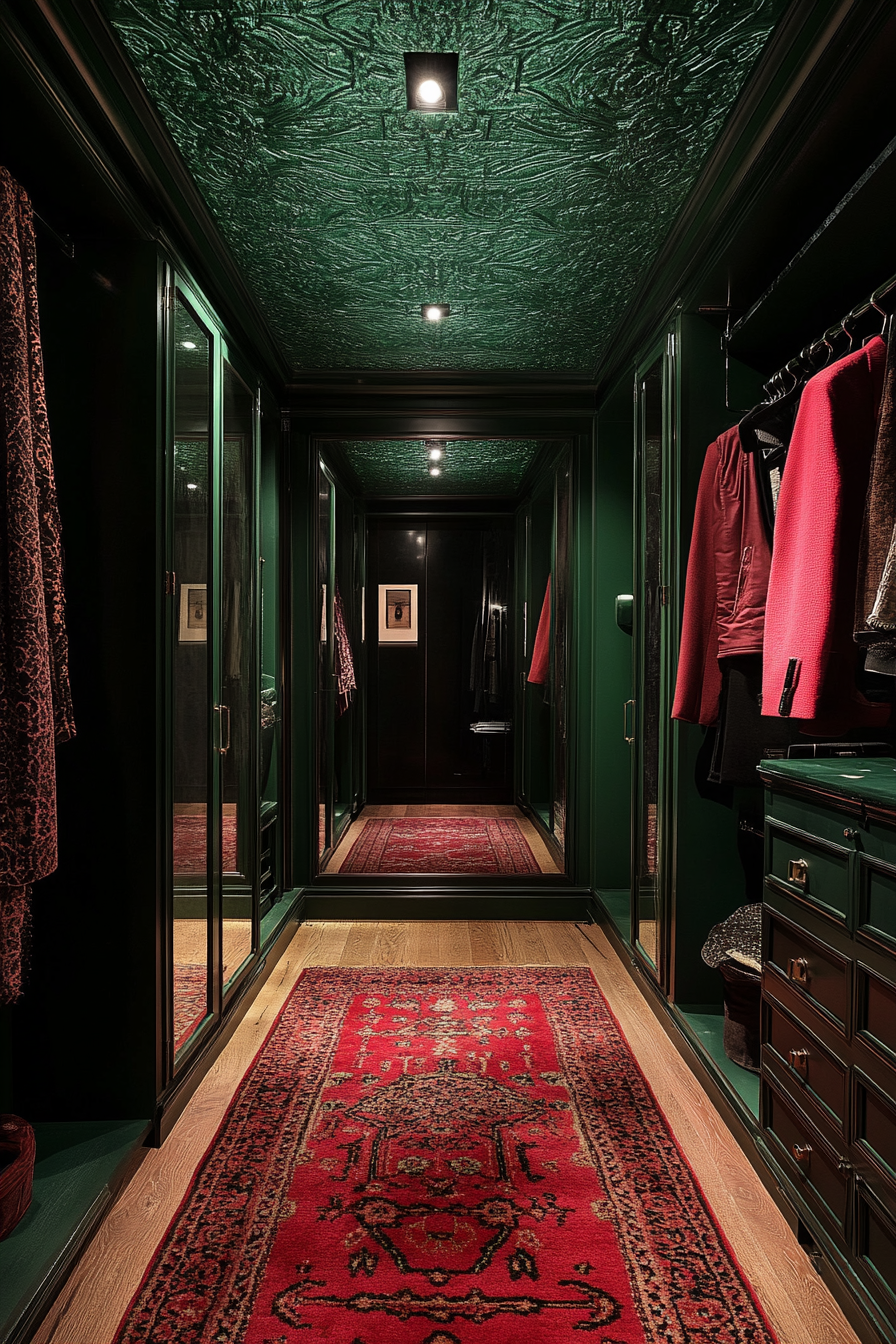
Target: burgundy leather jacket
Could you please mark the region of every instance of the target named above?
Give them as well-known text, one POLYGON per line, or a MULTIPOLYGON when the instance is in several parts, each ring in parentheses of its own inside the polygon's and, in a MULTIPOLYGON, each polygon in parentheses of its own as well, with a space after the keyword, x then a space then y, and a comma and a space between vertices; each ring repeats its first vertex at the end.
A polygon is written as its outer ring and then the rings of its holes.
POLYGON ((681 643, 672 718, 709 726, 717 722, 721 684, 719 658, 739 654, 762 654, 766 603, 771 562, 771 550, 754 457, 742 448, 738 428, 726 430, 708 447, 699 484, 687 572, 681 643))

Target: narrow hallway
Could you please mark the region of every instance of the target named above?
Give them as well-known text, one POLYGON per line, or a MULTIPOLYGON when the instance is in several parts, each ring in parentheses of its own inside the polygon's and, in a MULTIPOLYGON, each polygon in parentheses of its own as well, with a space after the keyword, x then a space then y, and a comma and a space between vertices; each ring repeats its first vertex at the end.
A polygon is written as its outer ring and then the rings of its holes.
POLYGON ((302 925, 235 1034, 205 1078, 162 1150, 143 1149, 141 1165, 111 1210, 34 1339, 36 1344, 110 1344, 157 1246, 175 1214, 243 1076, 272 1027, 303 970, 312 967, 590 967, 742 1268, 782 1344, 857 1344, 857 1338, 819 1277, 806 1274, 804 1252, 700 1085, 680 1057, 598 926, 555 922, 461 921, 401 923, 313 922, 302 925))

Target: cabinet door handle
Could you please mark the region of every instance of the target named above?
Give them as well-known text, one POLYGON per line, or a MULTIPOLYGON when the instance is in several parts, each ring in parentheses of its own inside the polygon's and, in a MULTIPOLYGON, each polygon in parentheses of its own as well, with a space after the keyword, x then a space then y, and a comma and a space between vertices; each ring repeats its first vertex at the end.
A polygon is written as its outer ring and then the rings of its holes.
POLYGON ((801 1165, 805 1166, 809 1165, 812 1152, 812 1147, 808 1144, 802 1145, 794 1144, 791 1149, 792 1154, 796 1162, 801 1165))
POLYGON ((804 1048, 792 1049, 788 1051, 788 1061, 792 1069, 805 1079, 808 1073, 809 1052, 804 1048))
POLYGON ((809 871, 808 864, 805 859, 792 859, 788 861, 788 881, 804 889, 807 887, 809 871))
POLYGON ((217 717, 218 731, 218 743, 216 750, 221 756, 226 755, 231 746, 231 728, 230 707, 224 704, 214 705, 214 711, 217 717), (224 731, 224 722, 226 714, 226 742, 224 731))
POLYGON ((809 967, 807 959, 803 957, 789 958, 787 972, 790 979, 797 984, 804 985, 808 984, 809 978, 809 967))
POLYGON ((634 727, 634 716, 635 700, 632 699, 625 702, 623 708, 623 728, 624 740, 630 744, 634 741, 635 732, 634 727), (628 713, 631 709, 631 715, 628 713))

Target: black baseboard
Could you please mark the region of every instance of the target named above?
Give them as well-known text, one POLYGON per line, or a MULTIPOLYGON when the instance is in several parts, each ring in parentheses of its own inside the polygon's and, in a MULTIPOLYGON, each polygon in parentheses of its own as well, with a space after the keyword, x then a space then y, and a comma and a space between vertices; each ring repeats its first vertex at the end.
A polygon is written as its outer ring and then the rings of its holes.
POLYGON ((322 919, 359 921, 444 920, 540 920, 575 921, 588 919, 589 888, 559 887, 485 892, 446 888, 398 892, 393 890, 323 890, 319 888, 306 889, 303 919, 322 919))

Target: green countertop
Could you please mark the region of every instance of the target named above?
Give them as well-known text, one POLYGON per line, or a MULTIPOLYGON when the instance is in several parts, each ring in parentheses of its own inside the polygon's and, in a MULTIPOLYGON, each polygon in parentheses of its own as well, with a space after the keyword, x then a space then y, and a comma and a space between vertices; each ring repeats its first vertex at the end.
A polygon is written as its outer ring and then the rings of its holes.
POLYGON ((868 758, 839 757, 822 759, 769 760, 762 763, 760 769, 763 776, 804 784, 860 802, 896 807, 896 760, 892 757, 868 758))

